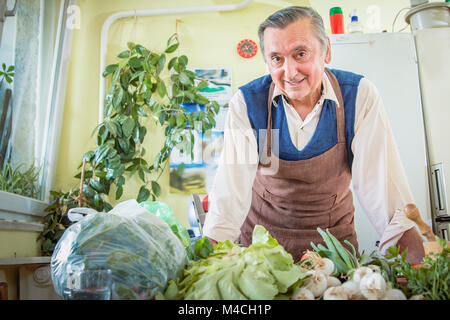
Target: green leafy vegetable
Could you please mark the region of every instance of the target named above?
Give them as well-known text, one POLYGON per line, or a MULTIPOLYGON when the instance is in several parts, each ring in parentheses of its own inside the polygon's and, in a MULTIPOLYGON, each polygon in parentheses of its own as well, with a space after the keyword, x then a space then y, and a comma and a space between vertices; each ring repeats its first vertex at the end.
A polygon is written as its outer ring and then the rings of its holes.
POLYGON ((394 277, 404 277, 407 281, 406 287, 401 288, 406 292, 407 296, 416 295, 423 295, 425 300, 450 300, 450 251, 445 240, 436 237, 436 240, 442 248, 441 253, 433 253, 425 256, 420 265, 413 265, 406 261, 406 257, 407 253, 400 255, 400 247, 389 247, 389 253, 391 255, 386 258, 391 260, 389 263, 394 277))
POLYGON ((180 277, 171 281, 164 295, 164 299, 209 300, 230 300, 253 299, 264 300, 279 299, 287 297, 291 294, 294 286, 298 287, 301 281, 307 277, 306 272, 301 268, 293 263, 293 258, 262 226, 258 225, 254 228, 252 244, 248 248, 244 248, 229 241, 220 242, 214 246, 214 250, 208 254, 208 245, 209 241, 199 242, 196 252, 204 250, 201 254, 207 258, 191 262, 189 267, 181 271, 180 277))
POLYGON ((348 241, 343 241, 352 249, 352 253, 346 248, 332 235, 327 228, 325 232, 321 228, 317 228, 317 230, 322 237, 327 248, 321 244, 316 245, 311 242, 312 248, 322 257, 326 257, 333 261, 339 273, 345 276, 349 271, 357 268, 364 265, 367 265, 373 261, 370 256, 363 252, 358 260, 356 251, 353 245, 348 241))

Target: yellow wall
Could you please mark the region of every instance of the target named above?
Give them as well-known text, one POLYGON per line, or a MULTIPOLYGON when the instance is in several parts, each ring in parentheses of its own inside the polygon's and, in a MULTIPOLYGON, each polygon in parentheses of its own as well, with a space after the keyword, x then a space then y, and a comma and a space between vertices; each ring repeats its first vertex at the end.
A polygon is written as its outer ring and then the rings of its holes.
MULTIPOLYGON (((31 257, 40 256, 40 243, 36 241, 39 234, 38 232, 26 231, 18 231, 0 230, 0 258, 31 257)), ((0 282, 6 282, 8 285, 8 299, 13 300, 18 299, 18 294, 19 272, 17 266, 4 266, 0 268, 0 282)))
MULTIPOLYGON (((346 25, 349 21, 348 14, 356 7, 367 32, 391 31, 393 19, 399 10, 409 6, 409 0, 388 1, 350 0, 337 1, 309 0, 297 1, 255 0, 249 7, 235 12, 184 14, 123 19, 114 23, 110 29, 108 43, 108 64, 116 62, 115 56, 125 48, 128 41, 139 43, 156 51, 164 50, 167 38, 175 32, 179 33, 181 45, 177 53, 189 56, 189 67, 232 67, 233 83, 233 90, 250 80, 265 73, 265 67, 260 52, 255 58, 247 59, 239 57, 235 49, 238 42, 246 37, 257 42, 257 26, 270 14, 283 7, 293 5, 311 5, 323 16, 327 31, 329 29, 329 8, 336 5, 342 6, 346 25), (379 24, 370 30, 366 20, 372 19, 367 10, 372 4, 379 7, 379 24)), ((189 0, 153 1, 131 0, 79 0, 78 4, 81 10, 81 27, 74 32, 72 55, 70 63, 65 107, 57 169, 55 188, 66 190, 77 186, 78 181, 72 177, 76 173, 83 154, 94 146, 93 141, 90 137, 92 130, 98 123, 99 56, 101 27, 108 16, 119 11, 137 10, 167 7, 180 7, 237 3, 240 1, 222 0, 189 0)), ((163 191, 160 200, 170 205, 179 221, 188 226, 187 215, 188 195, 172 194, 168 192, 169 178, 169 170, 166 169, 160 180, 163 191)), ((159 149, 163 141, 162 132, 150 121, 147 139, 153 139, 152 144, 146 145, 147 157, 150 161, 159 149)), ((127 183, 122 200, 137 197, 138 184, 132 181, 127 183)), ((395 30, 401 29, 405 24, 403 18, 405 11, 398 18, 395 30)))

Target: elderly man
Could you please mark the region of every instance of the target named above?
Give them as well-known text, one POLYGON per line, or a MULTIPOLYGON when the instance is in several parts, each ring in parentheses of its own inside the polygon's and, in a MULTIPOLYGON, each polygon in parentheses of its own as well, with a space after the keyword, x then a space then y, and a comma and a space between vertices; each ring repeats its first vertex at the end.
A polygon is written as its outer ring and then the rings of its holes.
POLYGON ((381 98, 373 84, 361 75, 339 70, 329 70, 324 66, 331 61, 330 43, 324 28, 322 18, 311 8, 294 6, 283 9, 268 17, 259 27, 260 45, 269 73, 241 87, 231 99, 225 132, 225 143, 215 181, 210 194, 211 205, 204 224, 204 235, 215 241, 239 239, 244 246, 250 245, 253 227, 261 223, 297 261, 306 249, 310 249, 310 242, 323 242, 316 227, 326 228, 342 242, 347 239, 358 249, 357 237, 354 227, 354 208, 350 182, 365 212, 380 236, 380 251, 384 254, 389 246, 398 245, 403 249, 407 248, 410 262, 420 262, 424 255, 423 241, 413 224, 404 214, 403 208, 413 201, 381 98), (229 161, 243 155, 247 161, 229 161))

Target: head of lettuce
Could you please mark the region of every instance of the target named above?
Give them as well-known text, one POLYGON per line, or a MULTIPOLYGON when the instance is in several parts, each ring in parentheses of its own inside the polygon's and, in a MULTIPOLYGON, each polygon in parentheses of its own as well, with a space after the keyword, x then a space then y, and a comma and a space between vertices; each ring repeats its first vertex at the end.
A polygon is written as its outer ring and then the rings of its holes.
POLYGON ((163 295, 157 295, 155 298, 175 300, 261 300, 284 299, 289 298, 293 290, 308 276, 299 267, 295 265, 292 257, 268 232, 262 225, 256 225, 253 232, 252 244, 245 248, 227 241, 221 242, 214 246, 214 251, 206 258, 195 261, 188 267, 181 271, 181 276, 169 282, 169 286, 163 295))

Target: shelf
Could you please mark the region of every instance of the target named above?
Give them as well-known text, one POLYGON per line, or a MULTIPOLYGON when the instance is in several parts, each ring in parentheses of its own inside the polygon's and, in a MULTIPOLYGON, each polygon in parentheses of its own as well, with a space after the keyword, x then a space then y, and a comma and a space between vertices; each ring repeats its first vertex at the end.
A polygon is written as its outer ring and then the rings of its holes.
POLYGON ((46 264, 50 263, 51 259, 51 257, 47 256, 49 257, 32 257, 12 258, 0 258, 0 267, 3 266, 27 265, 34 264, 46 264))

